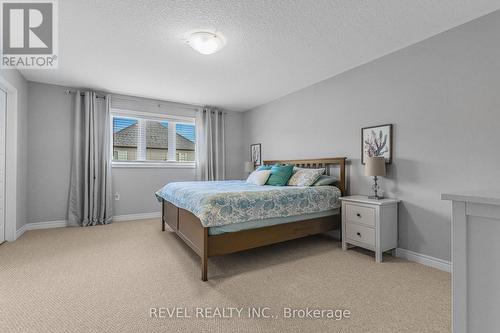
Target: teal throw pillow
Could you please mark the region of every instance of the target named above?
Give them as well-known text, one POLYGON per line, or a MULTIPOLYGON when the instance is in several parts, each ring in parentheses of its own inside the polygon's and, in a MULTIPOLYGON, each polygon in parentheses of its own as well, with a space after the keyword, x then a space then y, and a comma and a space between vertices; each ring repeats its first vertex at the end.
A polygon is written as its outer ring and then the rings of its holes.
POLYGON ((271 167, 271 174, 266 183, 267 185, 278 186, 285 186, 292 175, 293 173, 293 165, 279 165, 277 164, 271 167))
POLYGON ((272 166, 270 165, 263 165, 259 166, 256 170, 258 171, 267 170, 271 170, 272 168, 272 166))

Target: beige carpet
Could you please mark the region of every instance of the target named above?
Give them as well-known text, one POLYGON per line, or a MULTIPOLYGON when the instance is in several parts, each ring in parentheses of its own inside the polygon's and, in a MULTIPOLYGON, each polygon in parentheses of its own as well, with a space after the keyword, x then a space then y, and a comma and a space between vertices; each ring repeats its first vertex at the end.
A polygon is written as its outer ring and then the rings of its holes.
POLYGON ((449 274, 424 266, 388 256, 383 264, 375 264, 372 253, 358 250, 341 251, 339 243, 325 236, 311 237, 236 254, 211 259, 209 263, 209 282, 200 281, 199 260, 173 233, 160 231, 160 222, 155 220, 116 223, 106 226, 28 231, 17 242, 0 245, 0 327, 2 332, 202 332, 206 331, 239 332, 451 332, 451 280, 449 274), (250 307, 270 307, 265 312, 277 318, 251 319, 244 315, 230 319, 175 318, 149 318, 150 307, 186 307, 189 314, 195 316, 195 307, 243 307, 245 312, 250 307), (351 318, 338 321, 331 319, 301 319, 283 318, 284 307, 295 308, 346 309, 351 312, 351 318))

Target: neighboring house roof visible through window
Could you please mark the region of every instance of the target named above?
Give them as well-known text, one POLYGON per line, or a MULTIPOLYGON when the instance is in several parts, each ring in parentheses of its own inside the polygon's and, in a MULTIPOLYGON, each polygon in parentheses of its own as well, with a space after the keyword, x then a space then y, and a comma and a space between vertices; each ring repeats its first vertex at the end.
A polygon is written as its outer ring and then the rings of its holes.
MULTIPOLYGON (((168 128, 156 121, 147 121, 146 126, 146 148, 151 148, 166 149, 168 146, 168 128)), ((137 147, 137 142, 138 124, 135 123, 114 133, 114 146, 125 147, 137 147)), ((176 150, 182 150, 195 151, 195 143, 178 133, 176 133, 176 150)))

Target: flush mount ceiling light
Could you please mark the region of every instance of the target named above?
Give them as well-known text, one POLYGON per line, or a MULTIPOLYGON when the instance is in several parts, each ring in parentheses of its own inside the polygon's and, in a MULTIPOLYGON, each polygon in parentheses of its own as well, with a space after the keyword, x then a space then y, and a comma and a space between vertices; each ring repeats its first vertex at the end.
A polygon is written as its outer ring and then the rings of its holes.
POLYGON ((197 31, 199 32, 194 32, 190 34, 188 41, 189 45, 195 50, 200 53, 206 55, 212 54, 220 50, 224 47, 226 42, 222 35, 204 31, 197 31))

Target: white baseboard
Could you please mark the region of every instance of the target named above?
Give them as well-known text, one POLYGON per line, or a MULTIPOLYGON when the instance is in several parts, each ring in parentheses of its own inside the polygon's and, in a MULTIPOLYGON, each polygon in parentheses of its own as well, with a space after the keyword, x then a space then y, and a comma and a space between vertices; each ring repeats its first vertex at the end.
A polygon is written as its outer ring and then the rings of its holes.
POLYGON ((16 231, 16 239, 20 237, 23 233, 29 230, 48 229, 53 228, 66 227, 69 223, 65 220, 57 220, 55 221, 38 222, 32 223, 28 223, 24 225, 16 231))
POLYGON ((113 221, 116 222, 126 221, 137 220, 160 218, 161 216, 161 212, 153 212, 149 213, 130 214, 124 215, 118 215, 113 217, 113 221))
POLYGON ((27 224, 24 224, 22 227, 16 230, 15 240, 16 240, 23 235, 26 230, 27 232, 27 224))
MULTIPOLYGON (((29 230, 48 229, 52 228, 67 227, 69 222, 66 220, 57 220, 55 221, 48 221, 42 222, 28 223, 24 225, 16 231, 16 240, 25 232, 29 230)), ((152 213, 131 214, 114 216, 112 221, 116 222, 148 219, 157 218, 161 217, 161 212, 150 212, 152 213)))
POLYGON ((426 255, 400 248, 396 248, 396 256, 405 259, 409 261, 416 262, 428 266, 444 271, 451 273, 452 271, 452 262, 444 260, 426 255))

